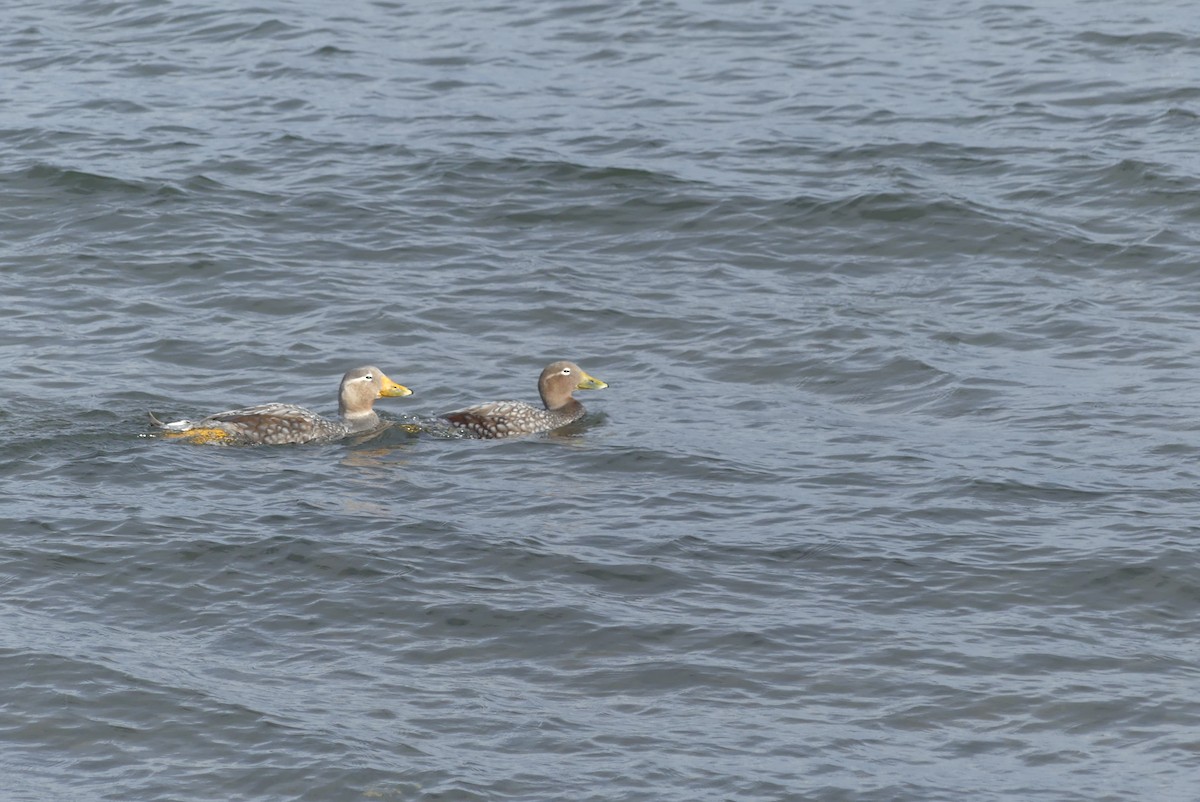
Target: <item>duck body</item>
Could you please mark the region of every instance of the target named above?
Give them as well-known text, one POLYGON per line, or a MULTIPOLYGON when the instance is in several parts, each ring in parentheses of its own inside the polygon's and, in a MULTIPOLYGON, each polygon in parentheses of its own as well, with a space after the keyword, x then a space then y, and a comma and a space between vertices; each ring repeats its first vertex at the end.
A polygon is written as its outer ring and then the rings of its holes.
POLYGON ((553 431, 578 420, 586 414, 584 406, 572 396, 573 391, 579 389, 604 389, 607 384, 589 375, 572 362, 560 361, 549 364, 541 373, 538 384, 543 403, 542 408, 520 401, 491 402, 445 413, 442 417, 453 425, 461 428, 479 438, 494 439, 553 431))
POLYGON ((271 445, 334 441, 350 435, 374 430, 382 424, 373 407, 374 401, 382 397, 400 397, 411 395, 411 391, 393 381, 375 366, 365 366, 347 372, 343 377, 339 389, 339 417, 331 420, 298 405, 282 403, 269 403, 217 413, 196 421, 184 420, 165 423, 150 414, 151 423, 167 437, 180 438, 197 443, 221 442, 233 444, 256 444, 271 445))
POLYGON ((231 443, 275 445, 337 440, 350 434, 373 429, 379 425, 379 416, 372 411, 371 420, 362 419, 353 426, 344 421, 329 419, 300 406, 282 403, 269 403, 213 414, 197 421, 184 420, 164 423, 152 417, 152 423, 163 430, 166 437, 183 437, 195 442, 226 441, 231 443))

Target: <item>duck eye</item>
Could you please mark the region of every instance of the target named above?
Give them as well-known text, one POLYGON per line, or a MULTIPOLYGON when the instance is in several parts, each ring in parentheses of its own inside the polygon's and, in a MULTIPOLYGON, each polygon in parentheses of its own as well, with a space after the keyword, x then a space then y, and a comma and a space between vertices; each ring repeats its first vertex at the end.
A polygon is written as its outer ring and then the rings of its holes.
POLYGON ((569 368, 565 368, 560 372, 564 375, 570 375, 571 371, 571 369, 569 368))
POLYGON ((372 381, 374 377, 373 376, 373 375, 368 373, 362 378, 367 381, 372 381))

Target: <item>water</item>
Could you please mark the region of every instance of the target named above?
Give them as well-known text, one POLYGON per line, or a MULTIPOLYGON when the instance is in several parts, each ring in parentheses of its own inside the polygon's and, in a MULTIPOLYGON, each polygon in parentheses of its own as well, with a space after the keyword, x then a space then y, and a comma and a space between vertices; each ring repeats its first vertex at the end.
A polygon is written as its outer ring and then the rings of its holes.
POLYGON ((1200 286, 1193 275, 1200 220, 1196 136, 1200 24, 1185 2, 1053 4, 680 2, 439 4, 275 2, 186 4, 143 2, 16 5, 0 33, 0 199, 3 530, 0 551, 0 799, 9 800, 1057 800, 1191 800, 1200 763, 1200 584, 1196 570, 1200 286), (399 422, 484 400, 534 397, 537 371, 555 358, 572 358, 611 387, 581 396, 591 414, 565 435, 493 444, 388 431, 372 442, 281 448, 193 447, 146 438, 145 410, 181 417, 277 399, 334 412, 336 378, 355 365, 374 362, 416 394, 377 405, 399 422))

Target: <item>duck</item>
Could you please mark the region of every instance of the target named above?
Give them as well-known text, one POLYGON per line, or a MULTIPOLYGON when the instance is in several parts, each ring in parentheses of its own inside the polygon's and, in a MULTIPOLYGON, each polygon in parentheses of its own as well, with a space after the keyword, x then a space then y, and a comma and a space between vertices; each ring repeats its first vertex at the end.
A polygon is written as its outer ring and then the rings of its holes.
POLYGON ((164 437, 179 438, 196 443, 262 444, 271 445, 334 441, 352 435, 371 431, 381 426, 381 420, 373 408, 375 401, 383 397, 403 397, 413 394, 410 389, 393 381, 376 366, 362 366, 346 372, 340 382, 338 396, 338 419, 329 419, 298 405, 282 403, 268 403, 216 413, 195 421, 186 420, 163 422, 149 412, 151 425, 162 431, 164 437))
POLYGON ((450 423, 465 430, 478 438, 495 439, 553 431, 580 419, 585 415, 585 407, 571 395, 576 390, 602 389, 608 387, 606 383, 589 375, 573 362, 561 360, 550 363, 540 374, 538 383, 543 409, 522 401, 490 402, 445 413, 441 416, 450 423))

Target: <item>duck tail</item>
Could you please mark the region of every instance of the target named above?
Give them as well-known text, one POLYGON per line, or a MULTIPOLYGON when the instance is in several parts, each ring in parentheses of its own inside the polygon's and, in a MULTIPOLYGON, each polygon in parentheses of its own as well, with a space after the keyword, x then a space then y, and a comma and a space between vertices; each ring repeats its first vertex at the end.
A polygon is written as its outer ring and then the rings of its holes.
POLYGON ((190 430, 193 425, 191 421, 183 420, 172 422, 164 422, 157 418, 153 413, 148 411, 147 413, 152 427, 165 430, 171 432, 182 432, 190 430))

